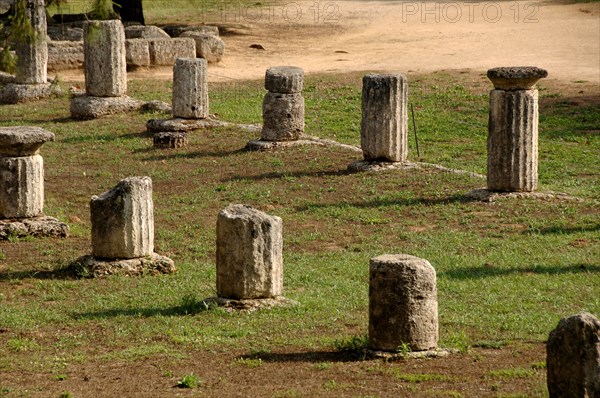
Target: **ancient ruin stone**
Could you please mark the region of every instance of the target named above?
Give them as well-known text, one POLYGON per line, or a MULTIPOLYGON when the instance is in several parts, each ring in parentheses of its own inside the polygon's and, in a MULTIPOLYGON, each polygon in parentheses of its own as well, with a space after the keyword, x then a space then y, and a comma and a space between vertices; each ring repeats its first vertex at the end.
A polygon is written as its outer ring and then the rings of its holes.
POLYGON ((46 28, 46 13, 44 0, 26 0, 26 16, 31 23, 35 36, 22 41, 17 41, 15 45, 15 51, 17 56, 15 77, 18 84, 47 84, 47 62, 48 58, 46 28))
POLYGON ((374 350, 389 351, 395 351, 405 344, 413 351, 428 350, 437 347, 438 335, 436 272, 427 260, 404 254, 384 255, 370 259, 369 311, 369 347, 374 350))
POLYGON ((122 180, 112 189, 97 196, 93 196, 90 203, 92 228, 92 253, 94 257, 111 259, 124 258, 134 258, 152 255, 154 248, 154 227, 152 189, 152 180, 148 177, 129 177, 122 180))
POLYGON ((41 156, 37 155, 32 156, 18 157, 0 157, 0 175, 2 183, 0 186, 0 218, 5 219, 34 217, 42 215, 44 203, 44 175, 43 160, 41 156))
POLYGON ((379 160, 401 162, 407 159, 408 148, 407 127, 407 106, 408 86, 406 77, 401 74, 371 74, 363 76, 362 101, 361 142, 364 160, 379 160))
POLYGON ((261 133, 261 140, 268 141, 283 141, 296 140, 303 134, 304 130, 305 102, 301 93, 291 94, 283 94, 267 92, 264 98, 262 106, 263 114, 263 127, 261 133))
POLYGON ((120 20, 106 20, 104 21, 89 21, 84 24, 84 47, 86 92, 88 96, 105 97, 116 97, 125 95, 127 88, 126 53, 124 28, 120 20))
POLYGON ((183 33, 180 37, 190 38, 194 39, 196 46, 196 56, 205 59, 210 63, 217 63, 223 58, 225 46, 224 41, 219 37, 213 34, 210 34, 193 31, 188 31, 183 33))
POLYGON ((176 118, 204 118, 208 117, 209 109, 208 84, 207 73, 207 61, 199 58, 178 58, 175 63, 173 71, 173 93, 172 100, 173 116, 176 118))
POLYGON ((47 27, 47 34, 51 41, 83 41, 83 28, 66 26, 61 24, 62 25, 51 25, 47 27))
POLYGON ((0 219, 0 240, 5 240, 14 237, 24 237, 28 236, 39 237, 52 237, 63 238, 68 237, 70 230, 68 226, 55 218, 46 216, 39 216, 39 217, 12 219, 0 219))
POLYGON ((55 140, 54 134, 42 128, 33 126, 12 126, 8 127, 0 127, 0 157, 16 157, 31 156, 37 154, 41 146, 46 142, 55 140))
POLYGON ((75 119, 92 119, 107 115, 127 112, 140 109, 145 104, 144 101, 136 100, 128 96, 112 97, 97 97, 84 95, 71 97, 70 108, 71 117, 75 119))
POLYGON ((210 34, 215 36, 219 36, 219 30, 217 26, 203 25, 196 26, 180 25, 169 25, 163 27, 164 31, 168 33, 171 37, 175 38, 181 36, 185 32, 191 31, 193 32, 197 32, 205 34, 210 34))
POLYGON ((547 345, 547 385, 550 398, 600 398, 600 321, 590 313, 581 313, 570 317, 561 319, 556 328, 550 333, 547 345))
POLYGON ((503 90, 491 90, 490 95, 490 104, 487 147, 488 153, 487 186, 489 190, 498 191, 516 192, 520 191, 531 192, 537 188, 538 166, 538 93, 536 89, 507 91, 503 90))
POLYGON ((50 41, 48 44, 48 70, 56 71, 66 69, 77 69, 82 67, 84 63, 84 58, 83 41, 50 41))
POLYGON ((304 72, 302 68, 291 66, 279 66, 275 67, 272 67, 267 70, 265 74, 265 87, 270 93, 292 94, 299 93, 303 91, 304 72))
POLYGON ((151 64, 150 54, 149 49, 149 44, 148 40, 142 39, 127 39, 126 42, 126 62, 128 66, 147 66, 151 64))
POLYGON ((268 215, 260 211, 244 205, 230 205, 219 213, 217 221, 217 296, 235 299, 254 299, 275 297, 282 294, 283 286, 283 257, 282 220, 278 217, 268 215))
POLYGON ((158 39, 149 41, 149 48, 151 64, 154 65, 173 65, 173 64, 177 58, 194 58, 196 55, 195 41, 190 38, 178 38, 176 39, 158 39))
POLYGON ((156 26, 148 25, 131 25, 126 27, 125 28, 125 35, 126 39, 170 39, 170 36, 162 29, 156 26))
POLYGON ((171 149, 183 147, 187 145, 187 134, 184 132, 162 132, 156 133, 153 137, 153 146, 156 148, 167 149, 171 149))
POLYGON ((154 253, 147 256, 129 259, 117 259, 113 260, 107 259, 99 259, 90 255, 82 256, 70 265, 70 269, 78 275, 85 277, 102 277, 110 275, 125 275, 129 276, 148 275, 153 275, 169 273, 173 273, 177 271, 173 261, 170 258, 154 253))
POLYGON ((548 76, 548 72, 544 69, 536 67, 527 66, 525 67, 501 67, 489 69, 487 72, 487 77, 493 82, 495 90, 531 90, 537 81, 548 76))

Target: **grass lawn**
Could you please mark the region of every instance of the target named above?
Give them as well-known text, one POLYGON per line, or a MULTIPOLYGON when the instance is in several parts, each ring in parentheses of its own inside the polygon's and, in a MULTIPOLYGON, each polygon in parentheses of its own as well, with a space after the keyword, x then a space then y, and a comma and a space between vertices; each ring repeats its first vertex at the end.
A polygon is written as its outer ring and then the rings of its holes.
MULTIPOLYGON (((431 169, 349 174, 345 167, 360 156, 344 148, 307 146, 272 152, 251 152, 242 150, 253 134, 231 127, 192 132, 187 147, 175 150, 154 150, 144 123, 151 118, 167 118, 163 113, 134 113, 87 121, 70 120, 68 95, 41 102, 0 107, 0 125, 37 125, 56 133, 56 141, 42 147, 46 173, 46 213, 70 224, 72 236, 67 239, 16 239, 0 242, 0 396, 220 396, 291 397, 340 396, 489 397, 546 397, 544 342, 561 317, 584 311, 600 315, 600 116, 599 99, 562 93, 564 88, 550 81, 540 84, 540 147, 539 192, 564 192, 583 200, 502 199, 492 203, 473 202, 464 196, 471 189, 485 187, 485 179, 431 169), (441 346, 458 348, 462 352, 449 359, 391 362, 353 359, 367 328, 369 258, 386 253, 407 253, 428 259, 437 271, 441 346), (284 293, 301 306, 248 313, 229 312, 200 305, 203 298, 215 295, 215 230, 217 213, 230 203, 248 204, 284 219, 284 293), (179 271, 174 275, 91 279, 71 277, 62 272, 69 263, 90 251, 89 197, 112 188, 120 179, 137 174, 153 178, 157 252, 173 258, 179 271)), ((485 174, 489 80, 473 73, 441 72, 428 75, 409 75, 410 101, 414 106, 422 156, 411 146, 409 159, 485 174)), ((361 73, 306 76, 306 133, 359 146, 360 142, 361 73)), ((262 81, 210 84, 211 112, 224 120, 243 123, 261 123, 262 81)), ((129 81, 129 94, 136 98, 170 101, 171 83, 157 80, 129 81)))

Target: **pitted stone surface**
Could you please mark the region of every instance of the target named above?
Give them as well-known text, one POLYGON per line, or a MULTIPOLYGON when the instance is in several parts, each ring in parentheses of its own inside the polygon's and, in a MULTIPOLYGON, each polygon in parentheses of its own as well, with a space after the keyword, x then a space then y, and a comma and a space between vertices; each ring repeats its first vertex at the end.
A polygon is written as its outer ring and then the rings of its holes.
POLYGON ((125 27, 125 35, 126 39, 170 39, 170 36, 162 29, 156 26, 148 25, 133 25, 125 27))
POLYGON ((126 112, 140 109, 145 103, 144 101, 136 100, 128 96, 112 97, 98 97, 84 95, 71 97, 70 108, 71 117, 75 119, 92 119, 107 115, 126 112))
POLYGON ((44 0, 26 0, 26 16, 30 21, 36 36, 28 39, 23 42, 17 41, 15 47, 15 51, 17 56, 15 77, 18 84, 47 84, 47 67, 48 55, 47 44, 46 13, 44 0))
POLYGON ((48 44, 48 70, 52 70, 54 71, 66 69, 77 69, 83 66, 84 62, 84 50, 83 41, 50 41, 48 44))
POLYGON ((128 66, 147 66, 151 64, 150 53, 149 48, 149 44, 148 40, 142 39, 127 39, 125 43, 126 47, 126 62, 128 66))
POLYGON ((53 95, 57 95, 61 93, 60 87, 47 83, 41 84, 6 84, 0 91, 0 103, 5 104, 15 104, 45 99, 53 95))
POLYGON ((177 58, 194 58, 196 55, 195 41, 190 38, 177 38, 175 39, 165 39, 149 40, 149 46, 151 65, 173 65, 173 64, 177 58))
POLYGON ((27 236, 42 237, 54 237, 63 238, 68 237, 70 230, 68 225, 52 217, 45 216, 36 217, 19 219, 0 219, 0 240, 5 240, 11 237, 23 237, 27 236))
POLYGON ((15 126, 11 127, 0 127, 0 157, 10 157, 31 156, 37 154, 41 146, 46 142, 55 140, 55 134, 42 128, 33 126, 15 126))
POLYGON ((70 265, 70 270, 81 276, 94 277, 102 277, 115 274, 132 276, 143 275, 152 275, 173 273, 177 271, 172 259, 155 253, 142 257, 130 259, 108 260, 96 258, 90 255, 82 256, 70 265))
POLYGON ((273 93, 290 94, 300 93, 303 89, 304 73, 303 69, 293 66, 278 66, 276 67, 272 67, 267 70, 265 74, 265 87, 268 91, 273 93))
POLYGON ((122 180, 112 189, 97 196, 93 196, 90 202, 92 229, 92 253, 94 257, 111 259, 144 257, 152 254, 154 250, 154 227, 152 189, 152 180, 148 177, 129 177, 122 180))
POLYGON ((547 385, 550 398, 600 398, 600 322, 594 315, 587 313, 581 313, 570 317, 561 319, 556 328, 550 333, 547 344, 547 385))
POLYGON ((517 90, 513 91, 495 90, 490 91, 490 104, 487 147, 488 151, 487 188, 492 191, 515 192, 532 192, 537 188, 538 168, 538 90, 517 90))
POLYGON ((169 25, 162 28, 173 38, 181 36, 185 32, 191 31, 196 32, 218 36, 219 36, 219 30, 217 26, 205 25, 196 26, 180 25, 169 25))
POLYGON ((193 31, 186 31, 179 37, 184 38, 190 38, 194 39, 196 46, 196 56, 205 59, 210 63, 217 63, 223 58, 225 46, 224 41, 216 35, 212 34, 193 31))
POLYGON ((364 160, 377 160, 401 162, 406 160, 408 151, 407 121, 408 86, 406 77, 401 74, 368 74, 363 77, 362 98, 361 145, 363 152, 364 160))
POLYGON ((301 93, 291 94, 284 94, 269 92, 264 97, 262 106, 263 112, 263 127, 261 133, 261 140, 266 141, 285 141, 296 140, 303 134, 304 130, 305 105, 304 98, 301 93))
POLYGON ((184 132, 162 132, 156 133, 153 137, 153 146, 156 148, 167 149, 171 149, 183 147, 187 145, 187 134, 184 132))
POLYGON ((126 58, 124 29, 120 20, 107 20, 105 21, 89 21, 84 24, 84 48, 86 93, 91 96, 102 97, 116 97, 125 95, 127 88, 126 58))
POLYGON ((408 344, 412 351, 418 351, 429 350, 437 347, 438 335, 436 272, 427 260, 404 254, 384 255, 373 258, 370 263, 369 310, 369 348, 382 351, 395 351, 403 344, 408 344))
POLYGON ((532 88, 537 81, 548 76, 548 73, 545 69, 529 66, 523 67, 501 67, 489 69, 487 72, 487 76, 492 82, 496 90, 528 90, 532 88))
POLYGON ((205 128, 222 127, 230 125, 232 124, 230 123, 208 118, 204 119, 191 119, 176 118, 172 119, 151 119, 145 124, 148 131, 156 133, 159 132, 171 132, 175 131, 184 132, 205 128))
POLYGON ((42 215, 44 204, 44 177, 43 158, 37 154, 32 156, 18 157, 0 157, 0 180, 2 183, 0 186, 0 217, 5 219, 34 217, 42 215))
POLYGON ((195 119, 208 117, 209 111, 208 83, 207 74, 207 60, 198 58, 178 58, 175 63, 173 70, 173 93, 172 100, 173 116, 176 118, 186 118, 195 119))
POLYGON ((282 295, 283 285, 283 255, 282 222, 281 218, 269 215, 248 206, 240 205, 230 205, 218 214, 217 225, 217 296, 234 299, 251 299, 275 297, 282 295))

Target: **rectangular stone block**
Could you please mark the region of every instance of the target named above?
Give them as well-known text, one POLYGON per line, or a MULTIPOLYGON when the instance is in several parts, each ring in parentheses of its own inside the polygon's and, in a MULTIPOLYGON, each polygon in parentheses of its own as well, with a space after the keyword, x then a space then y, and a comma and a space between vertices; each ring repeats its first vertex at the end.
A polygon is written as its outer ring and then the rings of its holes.
POLYGON ((379 160, 399 162, 406 160, 408 151, 407 120, 408 86, 406 77, 400 74, 386 74, 382 75, 371 74, 363 76, 362 101, 361 144, 365 160, 379 160))
POLYGON ((126 45, 126 62, 128 66, 149 66, 151 63, 150 58, 149 43, 147 39, 129 39, 125 41, 126 45))
POLYGON ((84 24, 84 48, 86 92, 89 96, 106 97, 118 97, 126 94, 127 88, 126 53, 124 28, 120 20, 107 20, 105 21, 89 21, 84 24))
POLYGON ((173 39, 164 39, 150 40, 149 43, 150 59, 152 65, 173 65, 177 58, 195 58, 196 54, 195 41, 190 38, 177 38, 173 39))
POLYGON ((48 43, 48 70, 52 70, 54 71, 66 69, 76 69, 82 67, 84 64, 84 57, 83 42, 77 41, 52 41, 48 43))
POLYGON ((173 116, 176 118, 207 118, 209 114, 208 78, 207 77, 207 60, 198 58, 178 58, 175 63, 173 71, 173 91, 172 102, 173 116))
POLYGON ((2 183, 0 186, 0 218, 8 219, 13 218, 26 218, 39 216, 43 214, 44 199, 44 177, 43 158, 39 155, 19 157, 0 157, 0 179, 2 183))
POLYGON ((250 207, 242 205, 230 205, 219 213, 217 221, 217 295, 224 298, 239 299, 254 299, 275 297, 282 295, 283 285, 283 256, 282 221, 279 217, 271 216, 250 207))
POLYGON ((120 181, 114 188, 97 196, 93 196, 90 203, 92 228, 92 253, 95 257, 111 259, 124 258, 134 258, 148 256, 154 252, 154 227, 152 189, 152 180, 148 177, 130 177, 120 181))

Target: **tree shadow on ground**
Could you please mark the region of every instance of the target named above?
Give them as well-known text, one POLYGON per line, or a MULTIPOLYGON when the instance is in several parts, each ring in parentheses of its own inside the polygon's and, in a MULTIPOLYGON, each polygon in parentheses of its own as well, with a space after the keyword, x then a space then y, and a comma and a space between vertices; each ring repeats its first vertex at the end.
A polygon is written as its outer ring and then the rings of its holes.
MULTIPOLYGON (((246 148, 242 148, 238 149, 231 150, 211 151, 204 151, 170 153, 162 155, 154 155, 142 159, 145 161, 166 161, 176 159, 190 159, 201 158, 214 157, 219 158, 236 155, 247 152, 246 148)), ((165 151, 162 149, 157 149, 152 147, 138 150, 134 152, 142 152, 165 151)))
POLYGON ((214 303, 204 300, 199 300, 184 297, 180 305, 164 308, 116 308, 93 312, 74 313, 70 314, 73 319, 80 320, 84 319, 89 320, 106 319, 120 317, 138 317, 149 318, 159 316, 180 316, 195 315, 219 308, 214 303))
POLYGON ((317 203, 299 206, 295 208, 298 211, 305 211, 317 209, 350 207, 361 208, 374 208, 396 206, 415 206, 419 205, 428 206, 445 205, 455 203, 468 203, 477 201, 476 199, 460 194, 450 196, 437 198, 408 198, 384 200, 379 200, 359 202, 327 204, 317 203))
MULTIPOLYGON (((599 224, 588 226, 575 227, 555 226, 542 228, 535 232, 543 235, 552 234, 567 234, 578 233, 593 232, 600 231, 600 222, 599 224)), ((530 231, 526 231, 523 233, 530 233, 530 231)))
POLYGON ((350 173, 345 170, 332 170, 330 171, 316 171, 310 172, 306 171, 294 172, 272 172, 255 175, 237 175, 221 180, 221 182, 251 181, 259 181, 273 179, 292 178, 315 177, 326 177, 333 176, 335 177, 349 175, 350 173))
POLYGON ((313 363, 336 362, 354 362, 365 358, 350 351, 314 351, 312 352, 277 353, 265 352, 254 353, 241 356, 242 359, 258 359, 265 362, 278 363, 313 363))
POLYGON ((551 275, 574 274, 579 274, 600 273, 600 264, 584 263, 565 266, 554 266, 534 265, 522 268, 502 268, 486 265, 479 267, 461 267, 437 272, 438 277, 464 280, 520 274, 525 275, 551 275))
POLYGON ((60 268, 62 269, 50 270, 33 270, 11 271, 0 271, 0 282, 4 281, 29 279, 50 280, 69 280, 78 279, 78 277, 72 270, 60 268))

